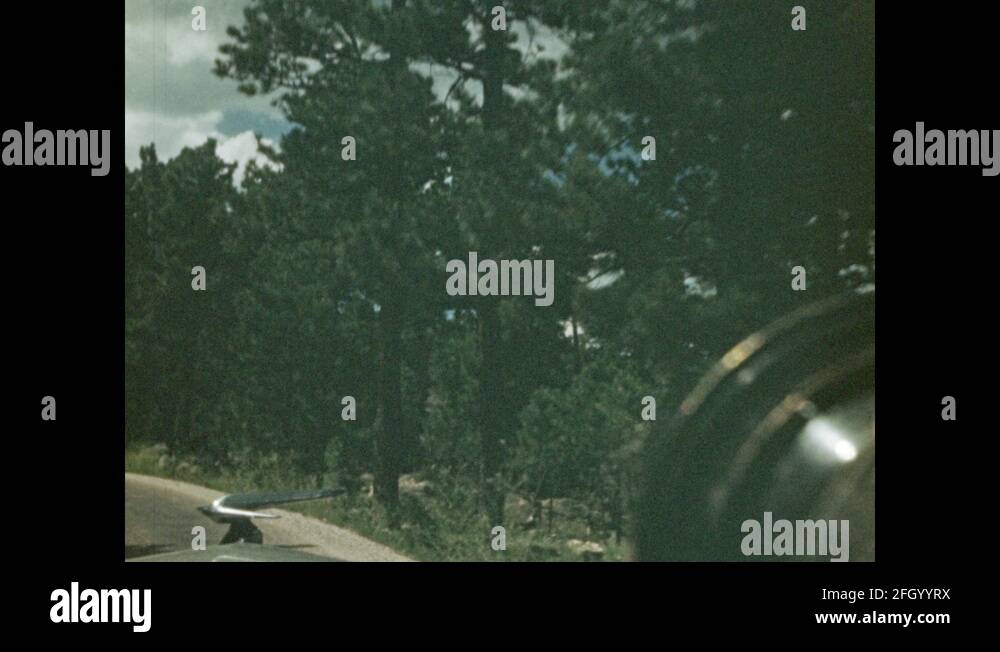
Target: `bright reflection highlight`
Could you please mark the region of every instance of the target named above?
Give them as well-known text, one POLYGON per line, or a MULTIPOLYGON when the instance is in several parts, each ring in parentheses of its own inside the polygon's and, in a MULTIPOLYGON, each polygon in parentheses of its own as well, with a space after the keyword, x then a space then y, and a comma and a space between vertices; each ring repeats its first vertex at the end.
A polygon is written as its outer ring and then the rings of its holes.
POLYGON ((857 449, 852 443, 846 440, 841 440, 834 446, 834 453, 842 460, 846 462, 851 461, 857 457, 857 449))
POLYGON ((829 420, 823 417, 816 417, 807 423, 803 432, 805 448, 811 456, 828 461, 850 462, 857 458, 858 452, 856 445, 839 429, 829 420))

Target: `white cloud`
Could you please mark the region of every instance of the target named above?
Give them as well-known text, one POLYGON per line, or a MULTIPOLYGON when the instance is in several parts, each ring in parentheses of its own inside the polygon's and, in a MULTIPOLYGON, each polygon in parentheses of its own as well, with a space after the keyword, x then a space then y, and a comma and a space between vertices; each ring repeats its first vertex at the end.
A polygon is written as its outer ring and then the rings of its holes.
POLYGON ((201 145, 210 137, 221 139, 225 137, 215 128, 222 119, 222 111, 209 111, 199 114, 171 116, 160 113, 132 109, 126 104, 125 111, 125 162, 130 167, 135 167, 139 162, 139 146, 151 143, 155 143, 158 159, 165 160, 174 157, 185 147, 195 147, 201 145))
MULTIPOLYGON (((126 163, 129 167, 137 167, 140 161, 138 152, 140 144, 155 143, 158 159, 164 161, 175 157, 185 147, 199 147, 212 137, 217 141, 216 154, 225 162, 238 164, 233 179, 234 185, 239 186, 244 176, 247 163, 253 159, 259 166, 275 167, 273 163, 259 151, 255 134, 248 130, 229 138, 215 129, 222 117, 222 112, 212 111, 193 116, 166 117, 158 114, 125 109, 125 123, 126 163)), ((266 145, 275 147, 271 141, 262 139, 266 145)))
POLYGON ((218 55, 218 41, 206 32, 200 32, 189 29, 173 30, 167 43, 167 62, 175 66, 183 66, 193 62, 200 62, 210 66, 218 55))
MULTIPOLYGON (((237 163, 237 168, 233 176, 234 185, 239 186, 242 182, 248 162, 252 160, 256 162, 258 166, 273 168, 277 166, 258 150, 256 137, 252 131, 247 131, 220 142, 216 149, 216 153, 220 158, 228 163, 237 163)), ((274 146, 274 144, 263 138, 264 145, 274 146)))

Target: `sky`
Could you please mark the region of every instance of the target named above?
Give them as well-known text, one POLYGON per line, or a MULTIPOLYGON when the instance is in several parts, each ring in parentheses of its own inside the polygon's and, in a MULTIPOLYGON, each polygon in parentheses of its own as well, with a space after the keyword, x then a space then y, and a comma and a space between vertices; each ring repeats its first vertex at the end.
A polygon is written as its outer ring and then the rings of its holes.
MULTIPOLYGON (((238 92, 236 82, 215 76, 212 72, 219 46, 228 40, 225 32, 228 25, 243 25, 242 12, 250 0, 199 0, 197 5, 204 7, 207 27, 204 32, 192 29, 194 3, 189 0, 125 0, 125 162, 131 169, 139 164, 139 148, 153 142, 160 160, 172 159, 185 147, 199 146, 211 137, 220 142, 216 153, 224 160, 240 164, 233 181, 239 184, 246 161, 258 156, 255 132, 275 144, 292 127, 270 103, 271 97, 249 97, 238 92)), ((519 49, 538 48, 536 57, 558 59, 566 52, 565 44, 542 29, 529 39, 524 24, 512 22, 509 27, 517 36, 519 49)), ((411 69, 434 78, 434 92, 442 99, 455 78, 446 68, 415 64, 411 69)), ((470 84, 467 90, 475 96, 482 94, 478 84, 470 84)))
POLYGON ((125 160, 128 167, 138 166, 140 146, 154 143, 161 161, 174 157, 186 146, 199 146, 212 136, 219 141, 218 155, 229 162, 244 163, 258 154, 254 131, 271 140, 276 140, 291 127, 265 97, 248 97, 238 92, 236 82, 218 78, 212 72, 219 45, 227 40, 225 29, 229 24, 242 24, 242 10, 249 0, 200 0, 206 11, 207 28, 204 32, 192 29, 192 3, 188 0, 127 0, 125 4, 125 160))

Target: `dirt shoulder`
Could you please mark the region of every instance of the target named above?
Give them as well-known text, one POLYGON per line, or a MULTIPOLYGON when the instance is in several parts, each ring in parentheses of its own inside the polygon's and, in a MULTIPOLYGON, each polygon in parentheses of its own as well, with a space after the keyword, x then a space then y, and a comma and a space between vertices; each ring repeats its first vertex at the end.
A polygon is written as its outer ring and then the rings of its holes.
MULTIPOLYGON (((197 524, 205 526, 210 536, 220 528, 196 511, 198 506, 208 504, 223 494, 218 491, 185 482, 125 472, 126 518, 126 546, 166 546, 177 547, 190 545, 190 529, 197 524)), ((349 561, 413 561, 408 558, 379 543, 370 540, 354 532, 299 513, 278 509, 266 509, 267 512, 279 515, 279 519, 257 519, 255 523, 263 533, 265 543, 293 547, 309 553, 349 561)))

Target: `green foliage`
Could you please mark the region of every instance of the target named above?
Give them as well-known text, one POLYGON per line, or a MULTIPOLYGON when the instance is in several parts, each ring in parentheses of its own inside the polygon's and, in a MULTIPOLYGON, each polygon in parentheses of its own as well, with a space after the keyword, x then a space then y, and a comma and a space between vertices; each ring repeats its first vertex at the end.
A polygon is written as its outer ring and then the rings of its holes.
POLYGON ((585 366, 567 387, 542 389, 534 393, 530 402, 520 415, 521 427, 518 433, 517 454, 511 466, 515 474, 515 487, 536 503, 543 498, 568 497, 582 501, 601 517, 592 521, 594 526, 621 532, 621 516, 627 508, 627 484, 638 468, 634 460, 649 424, 640 420, 641 398, 649 393, 627 360, 614 359, 614 354, 603 353, 585 366))
POLYGON ((249 93, 270 92, 294 127, 270 154, 277 167, 250 166, 239 189, 211 141, 163 162, 146 146, 140 167, 126 171, 126 467, 199 481, 229 490, 342 484, 349 492, 321 515, 426 559, 494 559, 487 535, 499 519, 509 529, 509 559, 570 558, 563 543, 570 538, 601 541, 608 558, 623 558, 627 508, 637 475, 634 462, 648 424, 640 419, 642 396, 656 397, 658 419, 664 419, 714 358, 752 329, 796 304, 873 281, 871 44, 864 2, 832 2, 810 9, 810 29, 792 38, 785 3, 734 6, 698 1, 508 2, 509 16, 530 31, 544 29, 571 47, 559 64, 514 46, 515 34, 480 29, 494 2, 480 1, 255 0, 223 49, 215 70, 249 93), (525 296, 488 300, 446 296, 444 266, 472 250, 484 258, 553 258, 558 275, 555 305, 538 309, 525 296), (457 79, 445 103, 418 69, 445 69, 457 79), (436 487, 430 496, 398 490, 400 475, 414 474, 436 487), (801 263, 810 269, 807 297, 790 291, 790 268, 801 263), (208 291, 193 292, 190 273, 195 264, 207 269, 208 291), (638 157, 644 134, 657 137, 657 161, 638 157), (357 421, 341 420, 341 397, 357 398, 357 421), (343 136, 357 138, 357 161, 342 160, 343 136), (163 466, 144 446, 166 443, 172 452, 163 466), (485 486, 498 477, 500 510, 485 486))

